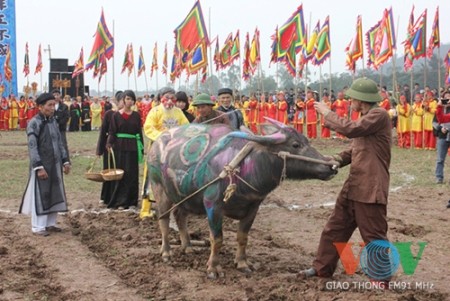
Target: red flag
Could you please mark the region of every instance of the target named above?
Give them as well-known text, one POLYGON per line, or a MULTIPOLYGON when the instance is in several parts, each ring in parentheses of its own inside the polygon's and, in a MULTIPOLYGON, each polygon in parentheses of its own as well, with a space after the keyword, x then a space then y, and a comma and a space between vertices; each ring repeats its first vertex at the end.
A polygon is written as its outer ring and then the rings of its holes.
POLYGON ((219 47, 219 39, 217 35, 216 40, 216 42, 214 56, 214 62, 216 66, 216 72, 220 69, 221 63, 220 65, 221 57, 219 47))
POLYGON ((99 59, 100 63, 99 77, 99 82, 100 82, 103 75, 107 73, 107 61, 106 56, 103 50, 103 54, 101 54, 99 59))
POLYGON ((167 74, 168 64, 168 60, 167 45, 167 41, 165 44, 163 60, 162 71, 162 73, 166 75, 167 74))
POLYGON ((250 45, 249 34, 247 31, 244 47, 244 56, 243 69, 243 73, 242 78, 243 76, 244 81, 248 81, 250 78, 250 61, 249 63, 250 57, 250 45))
POLYGON ((436 47, 440 48, 440 41, 439 22, 439 7, 437 7, 433 24, 432 29, 431 37, 430 37, 427 55, 429 58, 432 57, 433 53, 433 49, 436 47))
POLYGON ((355 72, 356 62, 358 59, 363 57, 362 30, 362 19, 360 14, 357 18, 356 33, 355 37, 351 40, 349 44, 346 48, 346 64, 349 70, 355 72))
POLYGON ((83 47, 82 47, 80 52, 80 56, 79 56, 78 60, 75 61, 74 66, 74 70, 72 74, 72 78, 74 78, 80 74, 84 73, 85 69, 84 68, 84 54, 83 47))
POLYGON ((23 72, 26 78, 28 76, 30 72, 29 59, 29 55, 28 42, 26 43, 25 52, 24 63, 23 72))
POLYGON ((40 43, 38 50, 38 56, 37 63, 34 74, 38 74, 37 73, 41 72, 42 68, 43 68, 42 59, 41 49, 41 45, 40 43))

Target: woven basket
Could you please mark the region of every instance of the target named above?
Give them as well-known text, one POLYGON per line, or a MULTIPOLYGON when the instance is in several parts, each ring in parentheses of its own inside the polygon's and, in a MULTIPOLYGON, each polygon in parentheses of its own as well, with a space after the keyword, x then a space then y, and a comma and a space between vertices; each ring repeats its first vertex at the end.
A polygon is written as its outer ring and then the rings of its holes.
POLYGON ((84 175, 86 179, 96 182, 104 182, 103 176, 102 175, 100 171, 96 172, 95 170, 94 172, 94 167, 98 159, 98 157, 97 156, 91 164, 89 169, 88 170, 84 175))
POLYGON ((124 170, 116 168, 116 165, 114 153, 112 149, 113 148, 111 148, 108 154, 108 169, 103 170, 101 173, 102 177, 104 181, 114 181, 121 180, 124 174, 124 170), (112 161, 113 165, 111 169, 110 163, 111 161, 110 159, 112 156, 112 161))

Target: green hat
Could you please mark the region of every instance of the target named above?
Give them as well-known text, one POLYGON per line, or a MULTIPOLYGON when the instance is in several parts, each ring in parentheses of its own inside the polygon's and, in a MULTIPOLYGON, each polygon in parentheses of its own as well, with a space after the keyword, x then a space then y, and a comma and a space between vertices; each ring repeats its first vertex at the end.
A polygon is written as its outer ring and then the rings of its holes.
POLYGON ((360 78, 355 80, 351 86, 346 92, 346 96, 347 96, 360 101, 373 103, 378 102, 382 100, 378 90, 377 84, 373 80, 366 78, 360 78))
POLYGON ((209 105, 214 106, 215 104, 211 99, 210 95, 203 93, 198 95, 197 95, 192 103, 193 106, 202 105, 209 105))

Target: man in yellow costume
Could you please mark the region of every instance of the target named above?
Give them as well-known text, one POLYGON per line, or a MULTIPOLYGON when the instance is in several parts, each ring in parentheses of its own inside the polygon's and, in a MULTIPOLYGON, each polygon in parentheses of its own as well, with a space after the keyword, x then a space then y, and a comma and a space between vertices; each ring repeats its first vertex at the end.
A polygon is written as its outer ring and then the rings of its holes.
POLYGON ((424 135, 424 148, 428 150, 436 150, 436 138, 433 134, 433 128, 432 124, 437 108, 437 102, 434 97, 433 93, 430 91, 425 95, 425 99, 423 103, 424 111, 423 123, 424 135))
MULTIPOLYGON (((144 124, 144 133, 149 139, 149 144, 148 149, 150 149, 152 143, 166 130, 178 126, 190 123, 180 108, 175 107, 176 99, 175 94, 175 90, 169 87, 165 87, 160 90, 161 105, 154 107, 148 114, 144 124)), ((145 163, 144 172, 144 178, 143 189, 142 204, 140 214, 140 218, 152 217, 151 204, 150 200, 154 199, 149 184, 149 176, 147 166, 145 163)))

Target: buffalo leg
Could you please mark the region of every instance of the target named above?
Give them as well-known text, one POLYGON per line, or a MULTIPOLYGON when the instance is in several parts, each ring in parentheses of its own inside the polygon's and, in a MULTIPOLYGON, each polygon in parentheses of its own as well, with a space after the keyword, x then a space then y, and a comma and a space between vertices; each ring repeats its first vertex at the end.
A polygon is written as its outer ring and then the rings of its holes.
POLYGON ((247 260, 246 249, 248 242, 248 234, 251 228, 257 213, 259 206, 259 204, 249 210, 247 216, 239 221, 239 228, 237 234, 237 240, 238 246, 235 259, 236 268, 240 271, 247 273, 251 272, 250 266, 247 260))
MULTIPOLYGON (((162 256, 163 261, 165 262, 169 261, 170 257, 170 253, 169 234, 169 226, 170 214, 166 214, 164 217, 158 219, 160 220, 158 221, 162 237, 162 242, 160 251, 162 256)), ((170 209, 171 205, 169 201, 160 184, 156 184, 154 188, 155 196, 159 196, 159 198, 156 198, 158 213, 159 217, 160 216, 165 213, 170 209)))
POLYGON ((211 253, 207 265, 207 274, 208 278, 212 279, 216 279, 218 277, 223 277, 223 272, 219 262, 219 253, 223 243, 223 233, 222 229, 223 215, 223 210, 222 205, 224 204, 220 201, 213 201, 216 200, 220 200, 218 185, 212 185, 206 189, 204 193, 204 205, 206 210, 210 231, 211 253))
POLYGON ((192 247, 190 241, 190 237, 188 232, 187 223, 187 213, 183 210, 178 208, 174 210, 174 215, 179 231, 180 238, 181 242, 181 250, 185 253, 187 254, 192 253, 192 247))

